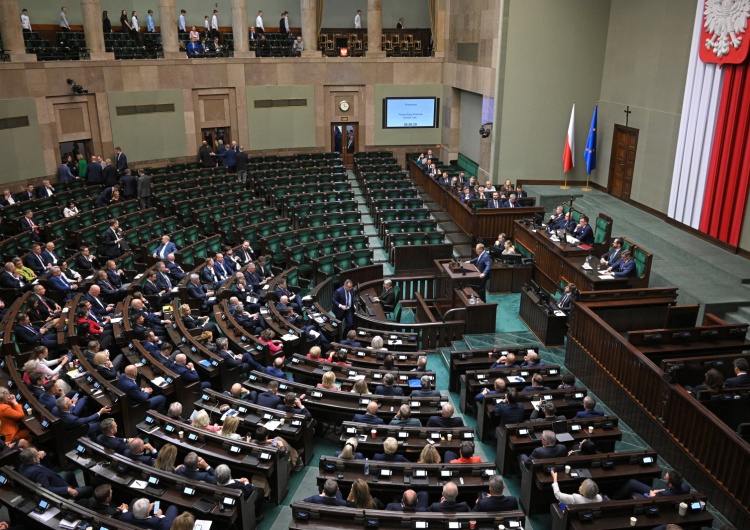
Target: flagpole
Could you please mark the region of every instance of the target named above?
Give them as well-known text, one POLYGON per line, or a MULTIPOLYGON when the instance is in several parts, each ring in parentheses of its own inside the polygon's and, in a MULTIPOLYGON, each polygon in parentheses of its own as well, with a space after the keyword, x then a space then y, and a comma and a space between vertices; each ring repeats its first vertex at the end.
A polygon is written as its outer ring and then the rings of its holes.
POLYGON ((589 186, 590 174, 591 173, 587 173, 587 177, 586 186, 585 185, 582 189, 582 191, 592 191, 593 189, 593 188, 589 186))
POLYGON ((567 173, 563 173, 564 175, 564 185, 560 186, 560 189, 566 189, 564 190, 571 189, 571 186, 568 185, 567 180, 568 180, 567 173))
POLYGON ((586 186, 582 187, 582 191, 592 191, 593 187, 590 187, 590 175, 596 168, 596 141, 597 125, 598 105, 598 101, 597 99, 593 114, 585 151, 584 152, 584 159, 586 162, 586 171, 587 175, 586 180, 586 186))

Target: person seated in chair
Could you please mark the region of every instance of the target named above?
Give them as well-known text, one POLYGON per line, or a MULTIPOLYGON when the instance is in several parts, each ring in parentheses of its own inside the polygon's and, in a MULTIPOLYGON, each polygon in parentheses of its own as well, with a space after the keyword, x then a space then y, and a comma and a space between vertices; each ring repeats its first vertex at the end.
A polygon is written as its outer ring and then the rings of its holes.
POLYGON ((623 278, 636 276, 637 272, 634 259, 632 257, 632 253, 628 250, 624 250, 621 255, 621 259, 619 260, 606 270, 606 274, 611 275, 617 278, 623 278))
POLYGON ((565 421, 566 417, 563 415, 556 415, 556 407, 553 401, 548 401, 534 408, 531 414, 530 419, 531 422, 542 422, 565 421), (542 417, 539 417, 540 411, 543 413, 542 417))
POLYGON ((594 418, 604 416, 604 412, 596 409, 596 401, 592 396, 587 396, 583 398, 583 404, 584 410, 579 412, 574 416, 577 418, 594 418))
POLYGON ((454 417, 455 407, 449 403, 445 403, 442 407, 440 416, 431 416, 428 420, 426 426, 429 427, 439 427, 446 428, 461 427, 465 425, 461 417, 454 417))
POLYGON ((395 294, 393 290, 392 281, 389 279, 385 279, 384 282, 383 290, 379 297, 373 297, 373 302, 380 303, 384 311, 384 312, 388 313, 393 311, 395 304, 395 294))
POLYGON ((548 390, 551 388, 544 385, 544 377, 539 373, 537 373, 532 376, 532 384, 523 388, 521 392, 538 392, 548 390))
POLYGON ((485 397, 492 399, 501 398, 505 396, 507 384, 504 377, 499 377, 494 380, 493 391, 488 388, 483 388, 482 391, 475 396, 475 400, 480 404, 484 402, 485 397))
POLYGON ((561 457, 567 455, 567 448, 562 444, 558 444, 555 433, 550 430, 543 431, 541 436, 542 446, 534 449, 530 455, 520 455, 519 460, 522 465, 526 465, 531 461, 537 459, 541 459, 561 457))
POLYGON ((405 463, 409 463, 408 459, 402 455, 397 454, 398 447, 398 443, 396 439, 392 437, 388 437, 383 443, 383 447, 384 453, 375 453, 373 457, 373 461, 400 462, 405 463))
POLYGON ((737 388, 750 387, 750 375, 748 375, 748 362, 743 358, 738 358, 733 361, 733 369, 736 377, 727 378, 723 385, 727 388, 737 388))
POLYGON ((383 378, 383 385, 377 385, 374 393, 376 394, 388 396, 403 396, 404 394, 402 387, 395 386, 395 379, 394 375, 390 373, 386 373, 383 378))
POLYGON ((121 522, 131 523, 140 528, 146 528, 158 530, 169 530, 172 526, 174 519, 178 516, 179 512, 178 508, 172 504, 164 513, 161 509, 152 515, 154 505, 146 498, 139 498, 132 503, 131 510, 122 514, 120 518, 121 522))
POLYGON ((383 419, 377 416, 378 411, 379 407, 376 401, 370 401, 367 406, 365 414, 355 414, 352 420, 353 422, 366 423, 375 425, 384 423, 383 419))
POLYGON ((402 404, 399 409, 399 411, 393 419, 391 420, 390 425, 403 426, 422 427, 421 421, 417 418, 412 417, 411 407, 407 404, 402 404))
POLYGON ((589 224, 589 218, 585 215, 581 215, 578 225, 575 228, 573 232, 573 237, 577 239, 581 244, 589 245, 593 245, 594 241, 594 233, 592 228, 589 224))
POLYGON ((183 464, 176 468, 175 473, 181 476, 194 480, 203 481, 211 484, 215 484, 214 469, 201 457, 196 453, 192 451, 187 453, 183 461, 183 464))
POLYGON ((341 341, 340 344, 345 346, 358 347, 362 347, 362 345, 357 339, 357 330, 350 330, 347 334, 347 338, 341 341))
POLYGON ((469 464, 481 462, 481 457, 475 455, 475 446, 473 442, 468 440, 461 441, 461 444, 459 450, 459 455, 455 455, 455 453, 451 451, 446 451, 445 460, 452 464, 469 464))
POLYGON ((400 502, 396 502, 390 503, 386 506, 386 510, 391 511, 400 511, 406 513, 412 513, 428 511, 428 506, 429 502, 427 492, 423 491, 418 493, 411 489, 405 491, 400 502))
MULTIPOLYGON (((346 506, 346 502, 343 498, 336 481, 332 479, 327 479, 324 484, 322 491, 319 495, 313 495, 302 500, 305 502, 333 506, 346 506)), ((262 39, 266 38, 262 35, 262 39)))
POLYGON ((432 381, 431 376, 427 375, 423 375, 420 379, 420 389, 412 391, 411 397, 440 397, 441 395, 440 391, 432 388, 432 381))
POLYGON ((504 487, 503 479, 498 475, 493 475, 489 481, 489 495, 477 499, 476 504, 473 511, 478 512, 498 512, 518 510, 518 500, 513 496, 507 496, 503 495, 504 487))
POLYGON ((678 472, 674 470, 669 470, 664 477, 664 481, 667 487, 663 489, 654 489, 650 486, 634 479, 629 480, 610 498, 613 500, 623 500, 633 498, 673 496, 691 492, 688 484, 684 482, 682 475, 678 472))
POLYGON ((431 504, 428 511, 433 512, 467 512, 471 511, 467 503, 465 502, 457 502, 456 500, 458 496, 458 486, 453 482, 447 482, 443 487, 442 491, 441 502, 431 504))

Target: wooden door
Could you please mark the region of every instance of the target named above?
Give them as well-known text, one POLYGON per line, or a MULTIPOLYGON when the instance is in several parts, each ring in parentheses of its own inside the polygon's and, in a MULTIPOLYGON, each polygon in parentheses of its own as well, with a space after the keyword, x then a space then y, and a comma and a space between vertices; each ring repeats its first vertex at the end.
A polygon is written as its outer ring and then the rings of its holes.
POLYGON ((638 139, 639 130, 621 125, 615 124, 611 151, 608 184, 608 193, 618 198, 629 201, 631 193, 638 139))
POLYGON ((358 142, 359 138, 358 129, 358 123, 352 123, 344 122, 342 123, 333 123, 331 129, 331 141, 332 151, 339 153, 343 159, 346 168, 351 170, 354 166, 354 155, 358 150, 358 142))

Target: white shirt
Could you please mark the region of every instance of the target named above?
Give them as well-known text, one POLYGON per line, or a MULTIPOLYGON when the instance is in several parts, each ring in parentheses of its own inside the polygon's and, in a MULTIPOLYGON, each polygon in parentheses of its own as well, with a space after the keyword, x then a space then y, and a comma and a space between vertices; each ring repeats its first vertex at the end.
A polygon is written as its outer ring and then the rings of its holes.
POLYGON ((131 23, 131 29, 137 32, 139 31, 139 25, 138 20, 136 16, 132 16, 131 23))
POLYGON ((187 31, 186 29, 186 25, 185 16, 181 13, 179 17, 178 30, 185 32, 187 31))
POLYGON ((288 19, 288 15, 287 17, 284 17, 285 28, 287 33, 291 32, 290 31, 289 23, 288 19))
POLYGON ((204 20, 204 27, 206 31, 206 32, 210 31, 210 22, 208 20, 204 20))
POLYGON ((219 30, 218 20, 218 16, 215 14, 214 14, 211 21, 211 29, 213 29, 217 31, 219 30))
POLYGON ((265 31, 263 23, 263 20, 261 15, 258 15, 255 23, 256 29, 261 29, 259 30, 265 31))
POLYGON ((354 21, 354 28, 357 29, 361 29, 361 18, 360 14, 356 14, 354 21))
POLYGON ((22 29, 25 29, 31 31, 31 28, 29 16, 27 15, 22 14, 20 18, 21 18, 21 21, 22 29))
POLYGON ((69 29, 69 25, 66 14, 65 12, 61 11, 60 14, 60 20, 59 25, 62 29, 63 28, 69 29))

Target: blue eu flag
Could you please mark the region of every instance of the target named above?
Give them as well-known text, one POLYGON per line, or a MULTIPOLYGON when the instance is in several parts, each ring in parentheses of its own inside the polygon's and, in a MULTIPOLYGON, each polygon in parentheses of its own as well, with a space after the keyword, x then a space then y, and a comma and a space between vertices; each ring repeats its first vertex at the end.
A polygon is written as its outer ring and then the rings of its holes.
POLYGON ((596 103, 594 111, 584 153, 584 157, 586 165, 586 171, 589 175, 596 167, 596 147, 597 121, 598 103, 596 103))

